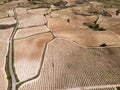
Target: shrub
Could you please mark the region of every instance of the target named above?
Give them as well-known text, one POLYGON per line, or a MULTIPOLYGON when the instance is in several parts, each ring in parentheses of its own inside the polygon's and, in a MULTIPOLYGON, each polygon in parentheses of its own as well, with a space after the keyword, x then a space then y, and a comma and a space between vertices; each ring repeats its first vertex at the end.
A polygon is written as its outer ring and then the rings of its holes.
POLYGON ((104 43, 99 46, 103 47, 106 47, 107 45, 104 43))

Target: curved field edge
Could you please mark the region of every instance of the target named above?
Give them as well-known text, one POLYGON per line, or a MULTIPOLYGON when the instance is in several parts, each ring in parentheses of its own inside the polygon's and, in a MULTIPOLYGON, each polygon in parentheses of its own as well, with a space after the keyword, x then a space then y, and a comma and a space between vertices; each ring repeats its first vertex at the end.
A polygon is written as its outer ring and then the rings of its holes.
POLYGON ((16 85, 16 90, 18 90, 21 85, 27 82, 35 79, 40 75, 41 71, 44 61, 44 59, 47 47, 49 42, 52 42, 50 41, 54 40, 54 35, 53 38, 49 41, 45 43, 44 48, 42 53, 42 57, 41 55, 42 59, 40 63, 40 66, 38 72, 34 77, 30 78, 27 80, 21 82, 16 85))

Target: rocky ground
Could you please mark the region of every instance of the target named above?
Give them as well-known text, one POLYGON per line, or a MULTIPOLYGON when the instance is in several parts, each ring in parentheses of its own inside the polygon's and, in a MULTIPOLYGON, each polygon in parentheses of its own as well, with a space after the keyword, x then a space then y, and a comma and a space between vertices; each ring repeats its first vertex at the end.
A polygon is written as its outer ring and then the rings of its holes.
MULTIPOLYGON (((63 3, 57 6, 56 5, 50 5, 50 7, 44 7, 39 4, 38 3, 34 5, 24 1, 12 1, 8 3, 3 3, 1 0, 0 9, 0 75, 1 79, 0 86, 0 90, 119 90, 120 84, 120 49, 120 15, 118 14, 119 10, 118 6, 114 4, 113 7, 105 7, 103 2, 92 1, 88 2, 90 0, 66 0, 66 4, 63 3), (14 73, 15 80, 14 82, 11 75, 10 67, 14 73), (12 60, 12 64, 10 65, 11 60, 9 59, 10 55, 12 55, 12 60), (10 45, 12 45, 12 54, 10 52, 10 45), (16 88, 17 89, 13 89, 13 81, 16 88)), ((53 4, 57 1, 52 1, 46 0, 53 4)))

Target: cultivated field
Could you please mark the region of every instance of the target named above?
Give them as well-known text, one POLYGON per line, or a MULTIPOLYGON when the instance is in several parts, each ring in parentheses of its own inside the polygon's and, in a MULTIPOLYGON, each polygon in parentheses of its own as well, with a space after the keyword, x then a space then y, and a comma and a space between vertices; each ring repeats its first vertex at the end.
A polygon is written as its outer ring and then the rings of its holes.
POLYGON ((109 48, 83 48, 76 44, 68 40, 60 39, 56 39, 51 42, 48 45, 44 60, 44 63, 41 71, 39 77, 24 84, 18 89, 21 90, 55 90, 71 88, 78 87, 99 86, 97 85, 110 85, 119 84, 120 82, 120 76, 119 78, 120 72, 120 64, 119 66, 120 60, 119 62, 120 54, 120 48, 115 47, 109 48), (52 54, 51 52, 52 49, 52 54))
POLYGON ((0 19, 8 16, 8 14, 4 12, 0 12, 0 19))
POLYGON ((76 30, 91 30, 91 29, 84 25, 83 24, 84 20, 83 19, 85 18, 81 17, 74 16, 70 18, 46 18, 48 19, 48 28, 52 31, 63 31, 76 30), (68 19, 71 21, 69 23, 67 20, 68 19), (61 28, 62 26, 62 30, 61 28))
POLYGON ((42 15, 36 14, 28 14, 24 15, 18 16, 18 21, 19 19, 20 24, 18 28, 22 28, 36 26, 41 26, 47 23, 47 22, 46 18, 42 15), (38 17, 39 17, 39 18, 38 19, 38 17))
MULTIPOLYGON (((27 8, 16 8, 16 12, 18 16, 21 15, 27 14, 27 8)), ((13 10, 8 10, 7 13, 9 16, 13 17, 14 15, 13 10)))
POLYGON ((33 14, 37 13, 38 14, 42 14, 42 15, 46 13, 49 9, 48 8, 44 8, 38 9, 40 8, 36 9, 30 9, 29 8, 28 13, 33 13, 33 14))
POLYGON ((55 34, 57 37, 65 38, 76 42, 83 46, 99 46, 105 43, 106 45, 110 46, 114 45, 112 46, 116 46, 120 45, 120 37, 116 36, 118 35, 110 31, 102 31, 104 32, 99 31, 95 31, 81 30, 70 30, 68 31, 56 31, 55 34))
POLYGON ((39 34, 34 36, 34 35, 30 37, 16 40, 14 42, 14 63, 16 71, 16 73, 18 77, 20 80, 21 81, 26 80, 35 76, 35 74, 36 76, 40 67, 40 64, 42 59, 42 55, 44 48, 45 44, 52 39, 52 35, 50 33, 46 33, 44 34, 39 34))
POLYGON ((4 18, 0 19, 0 25, 11 25, 16 23, 15 19, 13 18, 15 17, 7 17, 9 18, 4 18))
POLYGON ((29 37, 32 35, 43 33, 48 32, 49 31, 45 25, 44 26, 40 26, 27 28, 19 29, 18 30, 14 38, 14 39, 18 39, 22 38, 29 37))
POLYGON ((8 86, 7 77, 5 71, 5 69, 6 58, 8 47, 8 43, 4 41, 0 41, 0 90, 7 90, 7 84, 8 86))
POLYGON ((6 74, 4 70, 0 70, 0 82, 1 80, 0 85, 0 90, 7 90, 8 82, 6 78, 7 78, 6 74))
POLYGON ((0 29, 0 41, 8 41, 13 30, 13 28, 10 28, 6 29, 0 29))
MULTIPOLYGON (((113 17, 115 16, 111 17, 107 17, 101 16, 98 21, 98 24, 100 24, 100 26, 105 28, 109 30, 111 28, 115 26, 113 25, 118 25, 120 22, 120 17, 117 16, 113 17)), ((119 28, 118 27, 118 29, 119 29, 119 28)))
POLYGON ((16 90, 117 90, 116 87, 120 87, 120 25, 120 17, 119 0, 84 0, 65 0, 69 3, 64 2, 64 0, 19 0, 15 1, 14 0, 7 3, 1 4, 0 2, 0 90, 15 90, 12 88, 16 87, 16 90), (14 39, 9 39, 12 34, 14 39), (15 33, 11 31, 16 30, 16 33, 15 33), (10 48, 8 48, 9 42, 10 44, 10 48), (8 57, 8 51, 10 51, 8 57), (13 87, 10 86, 13 85, 13 87))

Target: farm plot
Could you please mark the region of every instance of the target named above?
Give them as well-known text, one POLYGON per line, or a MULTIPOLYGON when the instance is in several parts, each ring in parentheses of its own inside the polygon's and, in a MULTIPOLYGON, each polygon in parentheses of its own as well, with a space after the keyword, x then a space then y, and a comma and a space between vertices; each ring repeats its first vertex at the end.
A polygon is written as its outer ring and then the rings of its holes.
POLYGON ((52 37, 51 33, 44 33, 46 34, 42 34, 34 35, 30 37, 25 38, 16 40, 14 40, 14 62, 16 73, 20 81, 23 81, 33 77, 36 76, 40 67, 40 64, 42 59, 42 55, 44 48, 45 44, 52 39, 52 37))
POLYGON ((4 18, 0 19, 0 25, 11 25, 16 23, 16 19, 15 21, 14 17, 7 17, 9 18, 4 18))
POLYGON ((8 14, 4 12, 0 12, 0 19, 6 17, 8 17, 8 14))
POLYGON ((108 31, 102 31, 104 32, 99 31, 95 31, 81 30, 70 30, 68 31, 57 31, 54 33, 57 37, 66 38, 68 39, 76 42, 83 46, 99 46, 103 44, 105 44, 109 46, 110 44, 110 46, 113 45, 117 45, 115 46, 120 45, 120 39, 115 33, 108 31))
POLYGON ((8 41, 9 40, 11 33, 12 35, 13 28, 10 28, 6 29, 0 29, 0 41, 8 41))
POLYGON ((5 71, 6 55, 7 55, 8 47, 8 43, 3 41, 0 41, 0 90, 7 90, 7 84, 8 86, 7 77, 5 71))
POLYGON ((1 6, 0 4, 0 11, 5 12, 9 10, 13 9, 13 7, 15 7, 19 1, 10 1, 12 2, 2 4, 1 6))
POLYGON ((18 28, 22 28, 36 26, 41 26, 46 24, 47 22, 46 18, 42 15, 36 14, 28 14, 24 15, 18 16, 18 19, 20 23, 18 27, 18 28), (38 19, 38 17, 39 17, 39 18, 38 19))
POLYGON ((0 70, 0 90, 7 90, 8 82, 7 83, 7 78, 6 74, 4 70, 0 70))
MULTIPOLYGON (((17 15, 22 15, 27 14, 27 8, 16 8, 16 11, 17 15)), ((7 12, 9 16, 12 16, 10 17, 14 16, 13 10, 8 10, 7 12)))
POLYGON ((35 13, 40 14, 42 15, 46 13, 49 9, 45 8, 39 8, 41 9, 37 8, 39 9, 28 9, 28 13, 30 13, 37 14, 35 13))
POLYGON ((35 79, 23 84, 19 89, 20 90, 58 90, 62 89, 71 88, 91 86, 110 85, 120 84, 120 64, 119 66, 120 60, 119 61, 120 55, 120 48, 115 47, 107 48, 83 48, 74 43, 67 40, 61 39, 54 39, 53 41, 48 44, 47 50, 45 55, 44 62, 42 69, 38 78, 35 79))
POLYGON ((45 25, 43 26, 32 27, 28 28, 18 29, 18 31, 17 31, 15 36, 14 39, 16 39, 28 37, 32 35, 43 33, 48 32, 49 31, 45 25))
POLYGON ((120 23, 120 17, 115 16, 111 17, 107 17, 101 16, 100 17, 98 21, 98 23, 100 26, 101 27, 108 29, 108 31, 111 27, 115 27, 113 26, 117 24, 120 23))
POLYGON ((77 30, 91 30, 91 29, 84 25, 83 26, 84 19, 85 18, 81 17, 74 16, 70 18, 47 18, 48 20, 48 28, 52 31, 63 31, 67 30, 65 31, 74 30, 72 31, 77 30))
POLYGON ((118 24, 117 24, 113 26, 110 28, 108 29, 110 30, 114 32, 115 32, 115 33, 120 35, 120 23, 118 24))

